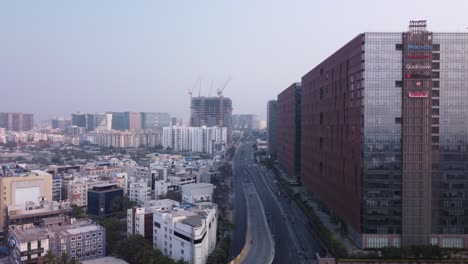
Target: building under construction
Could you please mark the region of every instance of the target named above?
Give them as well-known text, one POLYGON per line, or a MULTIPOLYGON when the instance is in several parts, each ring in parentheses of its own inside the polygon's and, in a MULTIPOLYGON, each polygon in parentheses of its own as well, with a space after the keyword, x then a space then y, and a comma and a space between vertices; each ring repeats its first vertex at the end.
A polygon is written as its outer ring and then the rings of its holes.
POLYGON ((191 107, 190 126, 200 127, 202 126, 213 127, 211 126, 228 127, 228 135, 231 129, 232 105, 231 99, 223 97, 191 97, 191 107))

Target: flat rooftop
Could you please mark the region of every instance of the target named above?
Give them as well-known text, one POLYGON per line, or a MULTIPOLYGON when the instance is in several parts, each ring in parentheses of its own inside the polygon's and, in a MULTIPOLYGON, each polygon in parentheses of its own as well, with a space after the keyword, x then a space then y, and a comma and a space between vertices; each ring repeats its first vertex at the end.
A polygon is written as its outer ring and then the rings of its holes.
POLYGON ((89 232, 94 231, 102 231, 103 229, 96 223, 95 223, 89 219, 80 219, 75 222, 75 223, 58 227, 51 227, 50 229, 56 232, 59 232, 65 235, 69 234, 72 235, 89 232))
POLYGON ((49 233, 50 233, 48 229, 38 227, 34 227, 26 229, 22 229, 17 226, 11 226, 9 229, 10 235, 11 235, 19 240, 23 242, 47 239, 49 233))
POLYGON ((194 227, 198 227, 202 226, 203 221, 205 218, 197 214, 190 216, 182 220, 182 224, 183 223, 190 226, 194 227))
POLYGON ((213 189, 214 185, 210 183, 193 183, 191 184, 187 184, 182 186, 183 190, 185 188, 193 189, 200 188, 205 188, 212 187, 213 189))
POLYGON ((109 256, 104 257, 90 260, 85 260, 81 261, 81 263, 86 264, 128 264, 128 262, 124 261, 124 260, 109 256))

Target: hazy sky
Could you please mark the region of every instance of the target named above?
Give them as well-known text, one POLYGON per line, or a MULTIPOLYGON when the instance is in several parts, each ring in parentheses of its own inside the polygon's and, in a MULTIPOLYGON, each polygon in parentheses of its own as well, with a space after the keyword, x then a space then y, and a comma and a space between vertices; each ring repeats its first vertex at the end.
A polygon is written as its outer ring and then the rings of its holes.
MULTIPOLYGON (((266 102, 294 82, 299 81, 302 76, 338 48, 362 31, 405 31, 409 20, 427 19, 430 31, 468 31, 468 1, 356 0, 352 1, 312 0, 296 1, 214 0, 120 1, 112 0, 46 1, 0 0, 0 111, 34 112, 38 120, 57 115, 69 116, 71 112, 122 111, 162 111, 186 118, 189 113, 189 96, 186 89, 193 87, 198 78, 202 79, 201 95, 209 95, 212 80, 214 84, 211 95, 223 84, 230 73, 233 78, 223 94, 233 100, 234 113, 255 113, 265 118, 266 102)), ((193 92, 198 95, 198 86, 193 92)))

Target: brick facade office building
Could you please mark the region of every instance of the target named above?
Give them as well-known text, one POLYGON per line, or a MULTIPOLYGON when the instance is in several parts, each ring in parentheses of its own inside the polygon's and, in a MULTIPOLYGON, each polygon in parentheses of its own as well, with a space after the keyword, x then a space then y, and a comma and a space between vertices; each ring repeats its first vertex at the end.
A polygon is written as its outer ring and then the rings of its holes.
POLYGON ((468 127, 468 33, 433 33, 427 30, 425 21, 412 21, 408 31, 403 33, 366 33, 360 34, 308 73, 302 79, 302 145, 301 174, 303 182, 322 201, 344 221, 350 237, 363 248, 375 248, 389 246, 428 245, 432 244, 447 247, 468 248, 468 127))
POLYGON ((277 159, 282 168, 291 176, 300 176, 300 160, 301 130, 301 83, 294 83, 278 95, 276 111, 277 111, 277 129, 276 127, 277 135, 277 159))

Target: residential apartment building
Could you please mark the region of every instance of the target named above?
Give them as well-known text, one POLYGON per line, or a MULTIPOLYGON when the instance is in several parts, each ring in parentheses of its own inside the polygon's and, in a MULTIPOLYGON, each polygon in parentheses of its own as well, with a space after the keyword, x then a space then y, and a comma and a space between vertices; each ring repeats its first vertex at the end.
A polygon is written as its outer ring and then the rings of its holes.
POLYGON ((34 115, 32 114, 21 113, 5 112, 1 112, 0 115, 0 128, 5 128, 7 132, 8 131, 28 131, 33 129, 34 125, 34 115))
POLYGON ((161 139, 159 131, 147 130, 135 130, 131 131, 102 131, 89 133, 85 139, 89 141, 94 144, 105 147, 124 148, 152 147, 155 147, 161 144, 161 139))
POLYGON ((466 189, 468 161, 467 156, 468 113, 467 109, 468 91, 468 33, 434 33, 426 29, 426 21, 411 21, 408 31, 396 33, 389 32, 360 34, 302 77, 302 133, 301 176, 306 187, 334 213, 340 217, 353 241, 363 248, 397 247, 415 245, 435 245, 454 248, 468 248, 468 223, 466 213, 468 206, 468 197, 466 189))
POLYGON ((207 183, 195 183, 191 184, 181 185, 182 193, 182 201, 185 202, 191 203, 193 204, 201 202, 212 202, 213 191, 214 187, 213 184, 207 183))
POLYGON ((243 131, 250 132, 253 130, 259 130, 260 124, 260 122, 257 116, 252 114, 233 114, 232 117, 232 130, 238 130, 243 131))
POLYGON ((81 177, 83 178, 78 178, 71 180, 67 182, 67 197, 71 204, 76 205, 82 207, 86 207, 88 203, 88 190, 93 187, 93 183, 96 184, 101 183, 96 181, 92 181, 85 177, 81 177))
POLYGON ((201 203, 195 206, 187 203, 178 204, 176 201, 173 206, 154 208, 153 221, 153 247, 158 248, 164 254, 175 260, 183 260, 190 264, 202 264, 206 263, 208 257, 214 250, 216 245, 217 213, 217 205, 210 203, 201 203))
POLYGON ((164 148, 170 148, 176 151, 180 151, 203 152, 211 154, 217 151, 224 150, 227 143, 228 135, 228 130, 224 127, 186 127, 175 126, 163 128, 162 143, 164 148))
POLYGON ((130 237, 132 235, 140 235, 142 236, 151 243, 153 242, 153 210, 149 207, 145 207, 137 208, 135 207, 127 210, 127 237, 130 237))
POLYGON ((42 259, 49 250, 57 255, 66 254, 73 259, 82 260, 89 260, 106 256, 106 240, 105 229, 101 226, 88 219, 75 220, 75 219, 62 216, 57 217, 47 218, 43 219, 42 224, 38 226, 30 224, 22 225, 13 225, 9 227, 9 237, 8 241, 10 246, 10 258, 13 263, 43 263, 42 259))
POLYGON ((56 118, 52 119, 51 124, 52 128, 57 129, 64 129, 72 125, 72 120, 58 117, 59 118, 56 118))
POLYGON ((128 196, 130 200, 131 201, 135 202, 139 205, 142 206, 146 201, 151 200, 151 196, 152 192, 151 186, 149 186, 147 181, 145 179, 141 179, 141 180, 129 184, 129 189, 128 187, 129 192, 128 196))

